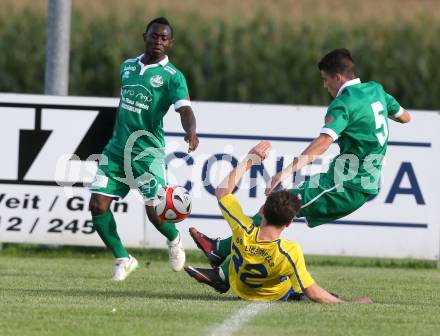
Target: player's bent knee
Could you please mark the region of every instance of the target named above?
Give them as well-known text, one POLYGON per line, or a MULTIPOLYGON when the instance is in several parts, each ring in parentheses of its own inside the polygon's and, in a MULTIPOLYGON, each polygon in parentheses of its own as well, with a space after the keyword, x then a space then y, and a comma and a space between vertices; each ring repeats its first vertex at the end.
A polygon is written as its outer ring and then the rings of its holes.
POLYGON ((92 196, 89 203, 89 209, 94 217, 102 214, 109 210, 110 202, 107 202, 98 198, 99 197, 94 197, 92 194, 92 196))
POLYGON ((153 225, 157 227, 161 225, 162 221, 160 219, 157 215, 154 207, 150 206, 146 206, 146 211, 148 218, 153 225))

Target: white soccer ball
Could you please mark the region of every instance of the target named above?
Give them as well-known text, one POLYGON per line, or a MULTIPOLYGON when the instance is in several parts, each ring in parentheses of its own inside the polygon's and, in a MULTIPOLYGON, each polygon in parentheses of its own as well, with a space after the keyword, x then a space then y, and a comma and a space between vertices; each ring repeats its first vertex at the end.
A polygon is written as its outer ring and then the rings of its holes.
POLYGON ((165 186, 159 189, 156 196, 157 200, 155 208, 157 214, 162 221, 167 221, 176 223, 182 221, 190 215, 192 206, 192 201, 191 196, 187 190, 183 187, 179 186, 165 186))

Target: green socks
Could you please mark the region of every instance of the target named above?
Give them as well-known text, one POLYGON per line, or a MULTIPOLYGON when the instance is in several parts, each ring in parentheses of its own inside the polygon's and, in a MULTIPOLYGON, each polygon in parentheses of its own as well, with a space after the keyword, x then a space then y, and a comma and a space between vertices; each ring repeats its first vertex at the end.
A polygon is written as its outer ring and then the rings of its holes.
MULTIPOLYGON (((110 210, 98 216, 92 216, 92 221, 95 228, 97 232, 106 246, 111 250, 115 258, 125 258, 129 256, 128 251, 124 247, 117 232, 116 223, 112 212, 110 210)), ((166 237, 169 241, 173 241, 177 238, 179 233, 174 224, 168 222, 164 222, 157 228, 160 233, 166 237)))
POLYGON ((112 252, 115 258, 125 258, 129 257, 129 254, 122 244, 117 232, 115 220, 111 211, 110 210, 98 216, 92 216, 92 221, 95 228, 104 243, 112 252))
POLYGON ((231 257, 229 255, 225 260, 220 267, 220 276, 222 279, 224 281, 228 283, 229 283, 229 266, 231 257))
MULTIPOLYGON (((110 210, 98 216, 92 216, 92 221, 96 230, 104 243, 109 248, 110 248, 115 258, 123 258, 129 256, 128 252, 124 247, 118 235, 114 218, 112 213, 110 210)), ((179 233, 174 223, 164 222, 158 227, 156 227, 160 233, 166 237, 170 242, 177 238, 179 233)), ((218 244, 218 252, 220 256, 226 258, 231 252, 231 248, 232 236, 226 239, 220 240, 218 244)), ((254 223, 256 226, 260 226, 261 222, 261 218, 258 214, 253 217, 254 223)), ((229 261, 225 262, 224 264, 229 264, 229 261)))
POLYGON ((231 249, 232 237, 228 237, 228 238, 221 240, 219 240, 218 244, 217 251, 220 257, 224 258, 228 256, 231 252, 231 249))
POLYGON ((168 222, 164 222, 158 226, 156 226, 157 230, 170 241, 171 241, 175 240, 178 236, 179 235, 179 231, 176 228, 175 224, 173 223, 168 222))

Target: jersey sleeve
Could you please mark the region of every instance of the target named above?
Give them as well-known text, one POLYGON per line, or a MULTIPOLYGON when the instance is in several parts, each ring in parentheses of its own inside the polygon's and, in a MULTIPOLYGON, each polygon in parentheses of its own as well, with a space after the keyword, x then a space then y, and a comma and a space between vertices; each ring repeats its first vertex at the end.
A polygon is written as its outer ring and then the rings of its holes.
POLYGON ((387 105, 388 115, 391 116, 396 117, 396 118, 403 114, 403 110, 400 105, 394 97, 387 93, 385 93, 385 100, 387 105))
POLYGON ((174 104, 175 110, 183 106, 191 106, 188 89, 185 77, 179 70, 176 74, 171 77, 170 94, 171 103, 174 104))
POLYGON ((290 249, 287 249, 288 253, 288 257, 292 267, 292 271, 290 277, 291 282, 293 287, 296 292, 302 292, 316 282, 314 280, 306 268, 304 256, 301 248, 299 244, 291 242, 291 246, 290 249))
POLYGON ((219 200, 219 206, 221 210, 223 216, 228 223, 232 231, 243 230, 249 233, 254 227, 252 219, 245 215, 236 197, 232 194, 228 194, 219 200))
POLYGON ((120 66, 119 69, 119 78, 120 82, 122 82, 123 70, 125 63, 124 61, 120 66))
POLYGON ((347 126, 348 125, 349 117, 348 112, 346 108, 343 103, 332 103, 329 107, 325 116, 325 122, 323 127, 320 133, 330 135, 333 139, 333 141, 337 140, 337 139, 347 126))

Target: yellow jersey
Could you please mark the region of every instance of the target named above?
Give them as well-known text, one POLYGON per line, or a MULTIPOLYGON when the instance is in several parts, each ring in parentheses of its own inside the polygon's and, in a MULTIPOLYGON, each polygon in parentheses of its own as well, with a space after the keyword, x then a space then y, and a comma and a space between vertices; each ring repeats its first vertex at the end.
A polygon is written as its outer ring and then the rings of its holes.
POLYGON ((284 239, 279 239, 271 241, 257 240, 259 228, 254 225, 251 218, 245 215, 236 197, 229 193, 218 202, 223 215, 231 228, 232 232, 231 260, 229 268, 229 282, 234 293, 242 299, 254 301, 275 301, 280 299, 293 289, 296 293, 301 293, 315 282, 306 268, 302 249, 298 243, 284 239))

